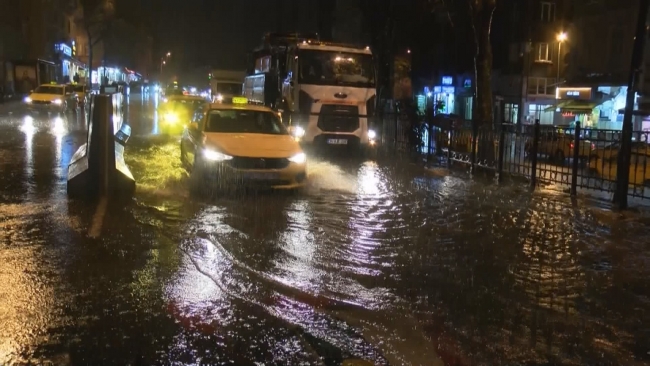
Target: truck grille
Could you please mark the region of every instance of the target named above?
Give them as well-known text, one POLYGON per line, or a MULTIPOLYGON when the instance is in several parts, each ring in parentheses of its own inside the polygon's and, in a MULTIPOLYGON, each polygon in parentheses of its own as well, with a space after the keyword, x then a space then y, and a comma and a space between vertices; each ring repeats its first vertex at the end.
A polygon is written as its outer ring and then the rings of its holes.
POLYGON ((263 170, 282 169, 287 167, 289 164, 289 160, 285 158, 262 158, 240 157, 234 157, 230 162, 231 167, 238 169, 250 170, 248 169, 263 170))
POLYGON ((318 126, 322 131, 331 132, 352 132, 358 129, 360 124, 359 121, 359 111, 357 106, 339 105, 322 105, 318 121, 318 126))

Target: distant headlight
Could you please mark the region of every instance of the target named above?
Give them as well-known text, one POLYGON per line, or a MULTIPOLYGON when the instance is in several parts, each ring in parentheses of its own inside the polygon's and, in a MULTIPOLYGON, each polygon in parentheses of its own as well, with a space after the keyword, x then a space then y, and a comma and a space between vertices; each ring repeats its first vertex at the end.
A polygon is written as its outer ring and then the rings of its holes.
POLYGON ((32 103, 32 99, 29 97, 25 97, 24 100, 25 103, 32 103))
POLYGON ((204 149, 203 152, 204 157, 208 160, 215 161, 223 161, 230 160, 234 157, 219 152, 214 150, 208 149, 204 149))
POLYGON ((52 100, 52 103, 57 105, 61 105, 62 104, 62 100, 60 99, 56 99, 52 100))
POLYGON ((173 113, 169 112, 164 115, 164 120, 167 122, 173 123, 177 123, 179 120, 179 116, 173 113))
POLYGON ((368 130, 368 137, 370 140, 374 140, 376 137, 376 132, 373 130, 368 130))
POLYGON ((218 94, 215 99, 217 100, 215 101, 222 102, 224 98, 223 99, 223 95, 219 94, 218 94))
POLYGON ((302 153, 299 153, 295 155, 288 159, 291 162, 298 164, 304 164, 306 161, 306 154, 302 153))

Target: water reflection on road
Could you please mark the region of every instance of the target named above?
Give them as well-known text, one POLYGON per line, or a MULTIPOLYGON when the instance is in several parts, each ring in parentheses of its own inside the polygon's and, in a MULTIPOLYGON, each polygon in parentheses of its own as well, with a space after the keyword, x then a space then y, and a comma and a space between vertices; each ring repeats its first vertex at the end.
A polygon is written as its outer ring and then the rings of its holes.
POLYGON ((373 162, 314 158, 309 164, 309 187, 297 194, 239 193, 222 197, 188 195, 187 175, 180 165, 177 139, 151 135, 155 122, 153 106, 132 104, 129 119, 135 134, 125 156, 139 184, 134 203, 125 209, 112 208, 99 241, 86 237, 93 207, 65 200, 65 162, 85 135, 64 120, 59 133, 44 133, 36 118, 31 130, 25 119, 5 120, 0 148, 1 169, 12 172, 12 178, 0 178, 4 205, 0 206, 0 297, 6 299, 0 307, 0 363, 40 358, 75 364, 132 363, 157 364, 340 364, 344 358, 363 358, 379 363, 427 365, 453 360, 466 364, 556 363, 582 365, 591 363, 638 364, 648 360, 650 348, 649 259, 648 221, 640 217, 617 216, 552 193, 531 193, 516 184, 498 187, 447 172, 427 173, 418 167, 394 161, 373 162))

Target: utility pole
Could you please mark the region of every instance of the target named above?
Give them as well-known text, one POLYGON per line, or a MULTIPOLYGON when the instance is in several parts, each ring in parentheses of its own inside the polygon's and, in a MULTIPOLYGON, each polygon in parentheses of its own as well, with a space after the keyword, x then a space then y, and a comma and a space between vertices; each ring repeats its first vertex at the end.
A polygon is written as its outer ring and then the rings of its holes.
POLYGON ((623 121, 620 151, 618 155, 617 170, 617 181, 616 190, 614 194, 614 202, 620 210, 627 208, 628 204, 627 198, 628 196, 629 176, 631 159, 631 144, 633 129, 633 121, 632 121, 636 90, 637 90, 644 59, 644 49, 647 31, 646 26, 648 11, 650 4, 650 0, 639 0, 639 8, 630 71, 625 109, 623 121))

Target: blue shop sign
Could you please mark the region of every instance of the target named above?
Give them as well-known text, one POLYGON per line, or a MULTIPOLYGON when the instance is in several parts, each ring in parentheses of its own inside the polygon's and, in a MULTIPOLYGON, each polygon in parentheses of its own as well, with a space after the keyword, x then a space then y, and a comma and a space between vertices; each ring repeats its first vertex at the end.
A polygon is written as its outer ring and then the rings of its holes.
POLYGON ((455 94, 455 88, 452 86, 443 86, 442 89, 442 93, 451 94, 455 94))
POLYGON ((463 85, 464 88, 471 88, 472 86, 472 80, 468 78, 469 79, 465 79, 463 85))
POLYGON ((445 86, 453 85, 453 77, 451 76, 443 76, 442 79, 442 85, 447 85, 445 86))
POLYGON ((55 50, 56 52, 60 52, 69 57, 72 57, 73 54, 72 49, 71 47, 64 43, 58 43, 56 44, 55 45, 55 50))

